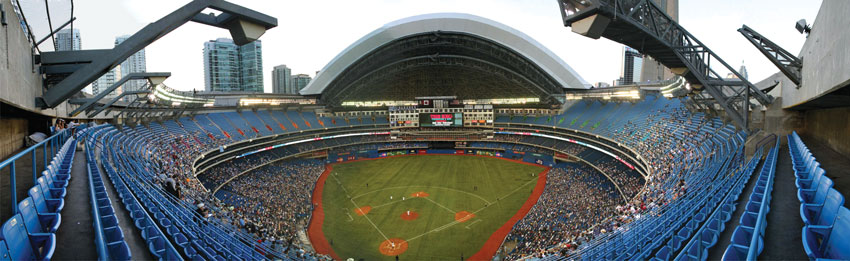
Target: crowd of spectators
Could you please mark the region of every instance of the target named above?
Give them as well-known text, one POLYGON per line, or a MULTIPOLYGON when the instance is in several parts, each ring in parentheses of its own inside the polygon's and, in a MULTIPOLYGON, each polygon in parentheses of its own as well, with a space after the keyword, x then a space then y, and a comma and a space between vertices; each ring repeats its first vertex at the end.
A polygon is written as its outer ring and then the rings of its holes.
POLYGON ((297 233, 300 227, 305 227, 312 209, 310 199, 317 178, 324 170, 324 163, 320 160, 295 160, 293 161, 277 161, 259 168, 244 175, 236 178, 224 186, 216 195, 223 203, 225 211, 229 212, 227 221, 236 227, 257 235, 275 246, 290 246, 297 241, 297 233))
POLYGON ((551 250, 554 246, 565 243, 574 244, 585 241, 592 234, 587 234, 590 227, 614 215, 618 204, 622 204, 622 199, 616 191, 612 183, 597 171, 586 165, 578 163, 574 163, 555 167, 548 172, 546 186, 543 193, 536 204, 524 218, 516 224, 506 240, 516 242, 516 246, 508 255, 508 260, 512 260, 529 257, 539 257, 551 250))
MULTIPOLYGON (((517 247, 509 254, 510 259, 574 251, 581 244, 599 235, 616 230, 684 194, 691 177, 687 174, 698 171, 703 161, 710 156, 695 152, 694 145, 710 142, 715 133, 705 130, 703 126, 713 126, 714 122, 701 116, 695 116, 682 107, 669 104, 662 109, 628 121, 620 127, 610 129, 608 136, 634 149, 647 163, 649 171, 645 181, 632 171, 623 169, 621 163, 613 160, 600 162, 597 167, 608 174, 621 188, 628 201, 623 202, 610 180, 587 166, 565 166, 551 169, 544 193, 526 218, 517 223, 508 239, 517 242, 517 247), (643 194, 637 194, 646 184, 643 194)), ((212 197, 208 190, 253 167, 261 165, 293 152, 308 152, 318 148, 337 147, 339 152, 360 148, 389 149, 427 146, 423 142, 402 142, 360 145, 356 147, 338 147, 354 143, 389 141, 387 136, 350 137, 301 143, 252 157, 245 157, 211 169, 201 175, 202 184, 192 171, 192 163, 199 154, 233 142, 228 139, 214 139, 205 133, 187 132, 183 135, 172 132, 146 138, 153 165, 147 165, 156 175, 155 182, 180 199, 195 205, 207 204, 202 209, 210 209, 212 216, 258 236, 262 241, 278 243, 292 241, 298 223, 309 215, 309 197, 315 178, 324 169, 319 161, 276 162, 234 179, 219 196, 222 200, 212 197)), ((574 144, 530 136, 508 135, 495 135, 494 140, 499 142, 472 142, 469 146, 496 147, 533 153, 550 154, 549 150, 536 147, 503 143, 522 142, 556 149, 574 155, 580 154, 587 148, 574 144)))
POLYGON ((624 196, 627 198, 633 198, 643 187, 645 181, 634 169, 629 169, 624 165, 615 159, 608 158, 594 162, 594 165, 611 178, 619 187, 622 191, 624 196))
MULTIPOLYGON (((608 129, 607 136, 632 148, 645 159, 649 170, 648 176, 643 181, 634 173, 618 171, 624 168, 614 160, 600 162, 597 166, 610 175, 621 188, 628 199, 625 203, 616 205, 613 211, 590 219, 585 219, 592 228, 583 230, 579 227, 565 235, 561 233, 555 233, 540 235, 533 233, 527 234, 529 229, 515 229, 511 235, 521 242, 509 257, 513 259, 528 257, 539 257, 555 254, 566 256, 581 248, 582 244, 608 232, 622 230, 629 223, 656 211, 687 193, 688 184, 703 167, 704 163, 717 152, 713 150, 704 155, 695 148, 708 142, 716 135, 714 129, 722 127, 701 115, 695 115, 680 105, 668 103, 661 109, 649 112, 643 117, 637 117, 627 121, 621 126, 608 129), (533 243, 539 241, 544 243, 533 243)), ((560 210, 558 205, 544 204, 550 212, 560 210)), ((539 215, 535 214, 531 220, 538 220, 539 215)), ((550 186, 547 181, 547 191, 550 186)))

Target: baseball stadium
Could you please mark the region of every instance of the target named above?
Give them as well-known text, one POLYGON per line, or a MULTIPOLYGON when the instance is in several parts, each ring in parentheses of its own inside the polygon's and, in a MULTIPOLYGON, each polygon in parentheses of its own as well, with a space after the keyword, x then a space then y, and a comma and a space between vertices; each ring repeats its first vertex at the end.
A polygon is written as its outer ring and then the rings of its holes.
MULTIPOLYGON (((498 18, 458 12, 424 12, 398 19, 388 18, 332 55, 314 75, 292 74, 285 64, 272 69, 273 92, 264 91, 262 49, 270 61, 288 55, 273 33, 286 31, 296 38, 285 15, 275 3, 226 0, 186 0, 116 40, 110 49, 81 49, 78 27, 93 19, 101 25, 83 30, 108 32, 122 21, 87 15, 93 4, 74 0, 40 1, 0 0, 2 18, 0 82, 0 253, 4 260, 533 260, 850 260, 850 212, 844 204, 850 185, 850 32, 850 1, 826 0, 811 3, 813 24, 795 17, 774 16, 768 22, 785 24, 801 44, 786 52, 786 38, 768 39, 776 32, 742 25, 733 47, 757 56, 770 76, 750 80, 743 64, 738 70, 727 62, 744 58, 708 48, 731 40, 692 34, 678 0, 553 0, 547 3, 555 24, 533 24, 545 20, 526 19, 533 26, 556 26, 559 33, 591 44, 560 43, 593 55, 609 45, 622 50, 619 77, 613 84, 586 82, 586 61, 570 59, 524 32, 498 18), (151 59, 170 35, 204 34, 215 28, 231 36, 204 42, 204 90, 169 83, 173 73, 146 70, 145 47, 151 59)), ((184 64, 176 58, 165 63, 184 64)))

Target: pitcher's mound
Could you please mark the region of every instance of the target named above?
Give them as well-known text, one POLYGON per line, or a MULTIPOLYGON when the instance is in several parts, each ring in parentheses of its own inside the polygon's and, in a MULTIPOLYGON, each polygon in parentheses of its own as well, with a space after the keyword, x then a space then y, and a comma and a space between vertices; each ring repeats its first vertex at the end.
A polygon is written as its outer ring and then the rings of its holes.
POLYGON ((465 211, 460 211, 455 214, 455 220, 462 223, 463 222, 467 221, 475 216, 475 215, 469 212, 465 211))
POLYGON ((411 197, 428 197, 429 195, 428 193, 421 191, 420 192, 416 192, 411 194, 411 197))
POLYGON ((402 239, 398 238, 392 238, 382 242, 379 247, 379 251, 384 255, 389 256, 396 256, 404 252, 408 249, 408 242, 402 239))
POLYGON ((354 211, 357 215, 362 216, 368 214, 372 208, 373 207, 366 205, 368 206, 363 206, 359 208, 356 208, 354 211))
POLYGON ((419 215, 417 212, 411 211, 406 211, 402 213, 401 218, 404 220, 413 220, 417 219, 419 215))

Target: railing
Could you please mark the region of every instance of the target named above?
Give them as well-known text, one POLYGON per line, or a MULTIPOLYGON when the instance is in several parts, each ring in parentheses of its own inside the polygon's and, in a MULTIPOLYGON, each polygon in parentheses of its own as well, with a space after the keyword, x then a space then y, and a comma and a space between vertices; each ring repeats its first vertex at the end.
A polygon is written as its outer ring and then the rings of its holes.
MULTIPOLYGON (((765 185, 764 193, 761 199, 759 211, 753 233, 750 242, 747 260, 755 260, 760 253, 760 251, 757 245, 764 232, 766 220, 767 211, 771 198, 771 193, 773 189, 774 180, 776 168, 776 162, 779 146, 779 139, 774 135, 775 146, 771 151, 770 156, 766 159, 765 164, 770 164, 769 168, 768 179, 765 185)), ((754 188, 754 194, 756 189, 754 188)))
POLYGON ((761 158, 764 147, 759 147, 754 155, 746 165, 746 167, 741 169, 736 180, 731 185, 723 198, 719 201, 712 212, 699 227, 691 237, 687 244, 681 250, 674 260, 687 260, 691 258, 695 258, 701 260, 705 260, 704 252, 709 248, 713 247, 723 229, 712 231, 709 237, 713 237, 714 243, 705 246, 704 235, 705 231, 709 228, 712 221, 717 221, 719 225, 722 229, 722 224, 728 221, 723 219, 720 215, 722 214, 724 205, 732 205, 731 214, 734 213, 734 202, 748 182, 751 178, 754 171, 761 158), (691 250, 696 243, 696 256, 690 256, 691 250))
MULTIPOLYGON (((33 184, 37 184, 39 170, 37 162, 37 149, 41 146, 43 157, 43 164, 41 171, 46 170, 49 164, 48 151, 48 144, 50 155, 55 155, 71 135, 73 129, 65 129, 34 145, 29 147, 5 160, 0 163, 0 171, 7 167, 10 169, 10 191, 10 202, 12 209, 11 215, 18 214, 18 204, 16 187, 16 177, 17 173, 16 168, 16 161, 30 153, 33 184)), ((84 128, 84 126, 80 126, 79 128, 84 128)))
POLYGON ((93 174, 89 162, 93 160, 90 155, 92 149, 89 145, 89 138, 87 133, 84 139, 85 149, 84 153, 86 160, 86 166, 89 183, 89 193, 91 198, 92 212, 94 223, 93 223, 95 235, 95 245, 100 260, 107 260, 109 256, 108 256, 105 244, 105 240, 104 238, 99 209, 96 203, 95 187, 93 182, 93 174))

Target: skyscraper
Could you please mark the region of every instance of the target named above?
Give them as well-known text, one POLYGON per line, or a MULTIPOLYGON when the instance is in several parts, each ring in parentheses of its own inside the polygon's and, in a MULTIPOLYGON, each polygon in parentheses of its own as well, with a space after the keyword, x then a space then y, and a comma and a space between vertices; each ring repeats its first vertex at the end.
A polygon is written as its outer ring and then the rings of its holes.
POLYGON ((74 29, 72 34, 71 29, 63 29, 55 34, 56 41, 54 46, 56 51, 64 51, 81 50, 81 39, 79 29, 74 29))
POLYGON ((294 89, 296 94, 302 89, 307 86, 307 85, 311 80, 312 79, 309 75, 305 74, 296 74, 298 75, 293 75, 291 79, 292 83, 291 84, 292 88, 294 89))
POLYGON ((262 61, 262 55, 261 42, 258 40, 238 47, 231 39, 223 38, 204 42, 204 65, 205 91, 232 91, 263 92, 262 61))
POLYGON ((636 50, 627 46, 623 46, 623 57, 621 71, 621 76, 618 85, 625 85, 632 84, 636 82, 640 82, 640 79, 643 62, 643 56, 636 50))
MULTIPOLYGON (((106 73, 93 82, 91 84, 93 94, 97 95, 104 91, 121 79, 121 70, 122 66, 120 64, 114 68, 110 70, 106 73)), ((105 100, 110 100, 115 97, 122 92, 122 86, 111 92, 104 97, 105 100)))
POLYGON ((264 93, 262 60, 262 46, 261 41, 258 40, 239 47, 240 68, 241 72, 240 77, 242 91, 259 92, 264 93))
POLYGON ((291 69, 284 65, 278 65, 280 66, 275 66, 272 72, 272 77, 273 93, 280 94, 297 94, 297 90, 292 89, 291 76, 292 78, 291 69))
MULTIPOLYGON (((120 70, 121 74, 119 79, 127 76, 132 73, 137 73, 146 72, 146 63, 145 50, 143 49, 129 57, 120 65, 121 69, 120 70)), ((122 85, 123 91, 134 91, 139 90, 144 86, 146 81, 141 79, 136 80, 131 80, 122 85)), ((129 38, 129 35, 116 37, 115 46, 117 46, 129 38)), ((130 96, 126 96, 122 99, 129 102, 131 98, 130 96)))

